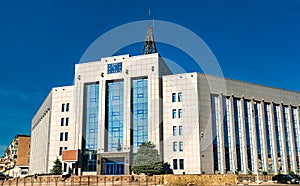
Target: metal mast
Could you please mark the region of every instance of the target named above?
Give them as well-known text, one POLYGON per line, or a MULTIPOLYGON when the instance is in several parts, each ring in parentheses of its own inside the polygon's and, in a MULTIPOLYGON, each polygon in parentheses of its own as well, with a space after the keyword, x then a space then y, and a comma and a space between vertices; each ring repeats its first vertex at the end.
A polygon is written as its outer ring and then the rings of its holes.
POLYGON ((145 54, 143 55, 148 54, 157 53, 156 47, 154 39, 153 28, 153 26, 149 25, 146 37, 146 41, 145 41, 143 49, 142 54, 145 54))

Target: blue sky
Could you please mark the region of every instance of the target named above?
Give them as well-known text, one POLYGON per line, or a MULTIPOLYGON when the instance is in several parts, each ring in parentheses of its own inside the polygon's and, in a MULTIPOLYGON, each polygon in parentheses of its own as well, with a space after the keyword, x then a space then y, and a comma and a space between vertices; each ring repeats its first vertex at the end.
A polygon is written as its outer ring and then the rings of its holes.
MULTIPOLYGON (((191 30, 204 40, 216 57, 221 67, 225 77, 248 82, 292 90, 300 92, 300 85, 298 76, 300 67, 300 0, 228 0, 160 1, 156 0, 148 1, 103 1, 95 0, 85 1, 81 0, 47 1, 16 1, 0 1, 0 110, 0 155, 16 134, 30 134, 31 119, 52 87, 73 84, 74 64, 78 63, 85 50, 97 38, 114 27, 130 22, 149 19, 148 12, 151 8, 151 18, 172 22, 183 26, 191 30)), ((158 49, 162 56, 166 56, 188 68, 190 63, 182 63, 188 56, 180 55, 176 58, 172 57, 174 49, 158 43, 158 49)), ((136 54, 138 52, 128 50, 129 53, 136 54)))

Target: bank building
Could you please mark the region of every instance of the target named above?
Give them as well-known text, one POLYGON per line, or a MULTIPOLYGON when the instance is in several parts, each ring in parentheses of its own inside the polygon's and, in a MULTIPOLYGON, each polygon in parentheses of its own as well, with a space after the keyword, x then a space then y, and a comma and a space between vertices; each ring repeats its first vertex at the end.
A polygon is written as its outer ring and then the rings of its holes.
POLYGON ((149 27, 142 55, 135 56, 123 55, 102 58, 98 61, 75 64, 74 85, 61 87, 56 87, 52 89, 32 119, 31 136, 31 150, 29 171, 33 173, 48 173, 52 169, 54 160, 58 157, 63 163, 64 172, 88 175, 118 175, 131 174, 131 165, 140 143, 150 141, 155 144, 163 163, 168 163, 175 174, 206 174, 259 173, 266 171, 271 174, 293 172, 300 173, 300 134, 299 119, 300 93, 296 92, 217 77, 196 72, 190 73, 174 74, 157 52, 151 27, 149 27))

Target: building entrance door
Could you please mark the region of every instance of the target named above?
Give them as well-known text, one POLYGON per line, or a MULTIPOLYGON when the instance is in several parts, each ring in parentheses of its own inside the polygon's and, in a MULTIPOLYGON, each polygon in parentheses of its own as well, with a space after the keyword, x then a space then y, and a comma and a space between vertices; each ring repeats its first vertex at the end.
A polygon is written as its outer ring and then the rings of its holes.
POLYGON ((106 160, 105 163, 105 169, 104 171, 105 175, 124 175, 125 169, 124 171, 125 166, 124 165, 124 161, 118 161, 106 160))

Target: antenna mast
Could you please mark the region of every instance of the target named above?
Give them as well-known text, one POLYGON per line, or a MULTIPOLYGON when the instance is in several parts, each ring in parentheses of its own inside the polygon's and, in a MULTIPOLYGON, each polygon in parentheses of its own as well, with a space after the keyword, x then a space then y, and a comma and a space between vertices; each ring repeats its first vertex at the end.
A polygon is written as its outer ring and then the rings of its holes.
MULTIPOLYGON (((148 54, 157 53, 156 45, 154 39, 153 29, 153 25, 149 25, 148 28, 147 34, 146 37, 146 41, 145 41, 143 49, 142 54, 148 54)), ((149 8, 149 10, 149 18, 151 13, 149 8)), ((153 21, 154 23, 154 20, 153 21)))

